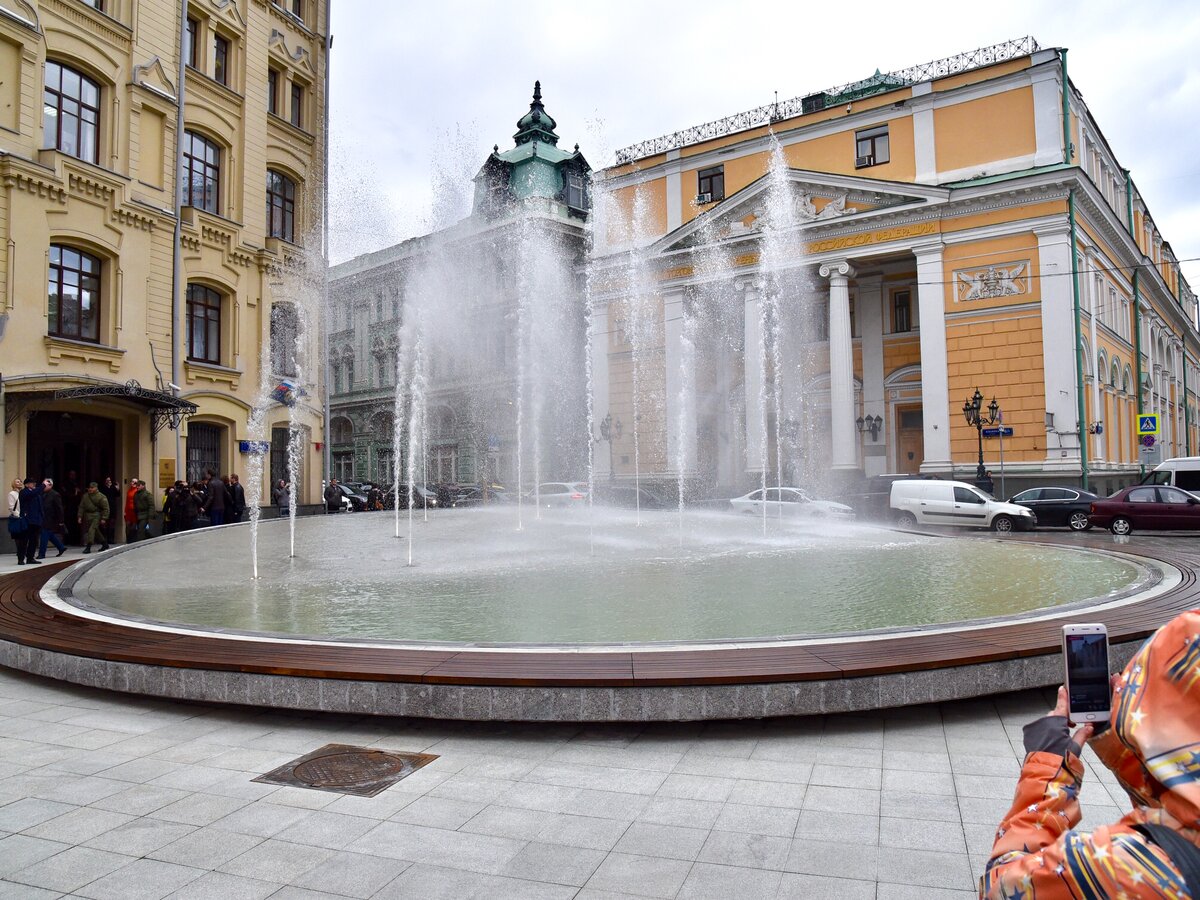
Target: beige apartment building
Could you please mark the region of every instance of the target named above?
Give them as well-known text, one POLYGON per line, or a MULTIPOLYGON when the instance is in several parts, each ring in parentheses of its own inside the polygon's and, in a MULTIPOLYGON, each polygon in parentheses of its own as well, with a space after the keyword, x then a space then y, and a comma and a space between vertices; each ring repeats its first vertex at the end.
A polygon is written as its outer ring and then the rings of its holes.
POLYGON ((318 502, 322 475, 323 418, 319 362, 327 12, 326 0, 192 0, 185 5, 167 0, 0 0, 0 400, 5 426, 0 452, 2 478, 50 476, 69 486, 112 475, 123 483, 135 476, 160 489, 177 478, 197 479, 206 467, 247 476, 248 452, 263 451, 255 438, 271 441, 263 480, 285 476, 288 429, 299 431, 305 441, 297 476, 301 502, 318 502), (292 407, 267 399, 283 378, 298 385, 292 407), (254 407, 268 409, 261 427, 250 433, 254 407), (184 96, 181 149, 177 121, 180 90, 184 96))

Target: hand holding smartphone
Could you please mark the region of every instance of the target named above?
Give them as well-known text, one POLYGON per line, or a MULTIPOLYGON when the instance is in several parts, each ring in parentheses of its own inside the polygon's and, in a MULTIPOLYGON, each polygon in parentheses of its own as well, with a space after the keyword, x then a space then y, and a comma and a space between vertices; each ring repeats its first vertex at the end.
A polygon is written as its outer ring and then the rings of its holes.
POLYGON ((1065 669, 1065 684, 1068 700, 1068 716, 1072 723, 1093 723, 1106 722, 1110 720, 1111 700, 1107 627, 1101 624, 1074 624, 1063 626, 1063 649, 1065 669))

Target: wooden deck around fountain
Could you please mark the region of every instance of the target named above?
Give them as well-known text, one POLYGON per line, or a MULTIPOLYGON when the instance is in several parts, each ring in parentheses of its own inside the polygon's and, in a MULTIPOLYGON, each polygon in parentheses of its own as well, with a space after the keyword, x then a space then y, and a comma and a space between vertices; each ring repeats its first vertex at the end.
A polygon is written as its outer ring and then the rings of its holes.
MULTIPOLYGON (((213 672, 235 672, 314 679, 435 685, 606 688, 731 685, 825 681, 917 672, 1055 654, 1060 650, 1060 626, 1067 621, 1100 621, 1108 626, 1113 645, 1140 640, 1180 611, 1200 606, 1200 592, 1190 540, 1148 538, 1151 544, 1120 548, 1177 566, 1183 576, 1179 584, 1156 597, 1097 611, 1068 610, 1035 620, 1017 619, 962 631, 908 633, 762 647, 632 649, 615 651, 448 648, 408 649, 239 638, 216 633, 197 635, 148 629, 131 622, 101 621, 54 609, 41 600, 40 589, 63 566, 50 564, 0 577, 0 640, 29 648, 93 660, 213 672)), ((1078 547, 1081 536, 1040 534, 1036 540, 1078 547)))

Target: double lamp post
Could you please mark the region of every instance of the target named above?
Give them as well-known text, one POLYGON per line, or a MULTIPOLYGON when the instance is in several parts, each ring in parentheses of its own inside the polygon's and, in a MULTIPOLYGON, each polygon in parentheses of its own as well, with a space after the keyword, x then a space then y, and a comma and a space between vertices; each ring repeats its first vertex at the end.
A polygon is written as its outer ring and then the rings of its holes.
POLYGON ((976 477, 977 483, 984 483, 988 481, 983 455, 982 432, 984 427, 995 425, 1001 421, 1001 409, 994 396, 986 407, 983 406, 984 397, 977 388, 973 396, 966 401, 963 406, 963 413, 968 423, 977 428, 978 448, 978 461, 976 477))

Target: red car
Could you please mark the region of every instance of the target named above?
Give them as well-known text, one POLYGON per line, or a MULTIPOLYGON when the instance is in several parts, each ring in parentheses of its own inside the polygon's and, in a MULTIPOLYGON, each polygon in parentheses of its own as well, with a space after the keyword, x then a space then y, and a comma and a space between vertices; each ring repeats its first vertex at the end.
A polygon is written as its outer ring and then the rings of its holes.
POLYGON ((1140 485, 1121 490, 1107 498, 1094 501, 1089 509, 1092 524, 1109 528, 1115 535, 1128 535, 1136 528, 1158 530, 1200 529, 1200 498, 1178 488, 1167 486, 1140 485))

